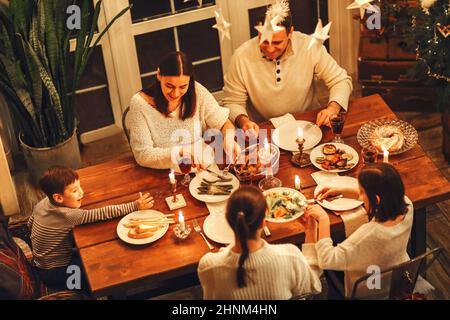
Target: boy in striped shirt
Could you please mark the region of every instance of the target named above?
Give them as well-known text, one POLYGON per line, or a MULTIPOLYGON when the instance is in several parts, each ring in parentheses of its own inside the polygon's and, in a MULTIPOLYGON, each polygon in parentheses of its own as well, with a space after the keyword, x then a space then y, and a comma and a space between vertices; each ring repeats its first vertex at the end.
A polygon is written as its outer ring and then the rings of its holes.
MULTIPOLYGON (((75 265, 82 271, 80 257, 74 257, 72 253, 75 252, 72 231, 75 226, 88 223, 119 217, 137 210, 150 209, 154 203, 153 198, 148 194, 140 195, 138 200, 120 205, 113 205, 90 210, 80 209, 84 193, 81 187, 78 174, 70 168, 57 166, 49 169, 45 172, 40 180, 40 187, 47 196, 36 205, 28 222, 28 226, 31 231, 31 238, 34 264, 42 281, 49 287, 59 290, 68 290, 68 279, 72 274, 68 268, 75 265)), ((87 282, 82 272, 81 288, 76 288, 88 292, 87 282)))

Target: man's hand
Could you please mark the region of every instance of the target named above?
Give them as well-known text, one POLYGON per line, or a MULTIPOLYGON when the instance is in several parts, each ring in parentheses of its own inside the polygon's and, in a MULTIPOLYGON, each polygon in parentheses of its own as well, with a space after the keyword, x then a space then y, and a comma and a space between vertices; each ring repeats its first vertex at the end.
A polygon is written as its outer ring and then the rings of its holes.
POLYGON ((246 133, 250 134, 252 137, 257 138, 259 133, 259 127, 256 123, 252 121, 245 115, 239 115, 236 119, 235 123, 236 123, 239 128, 240 128, 246 133))
POLYGON ((334 115, 339 114, 341 107, 337 102, 331 101, 327 107, 318 113, 316 121, 317 126, 325 125, 326 126, 331 127, 330 118, 334 115))

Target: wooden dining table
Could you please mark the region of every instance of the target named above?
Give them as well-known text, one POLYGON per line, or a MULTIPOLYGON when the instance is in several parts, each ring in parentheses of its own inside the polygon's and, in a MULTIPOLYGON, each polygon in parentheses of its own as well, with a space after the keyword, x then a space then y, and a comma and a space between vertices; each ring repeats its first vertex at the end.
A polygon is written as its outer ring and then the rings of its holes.
MULTIPOLYGON (((205 254, 210 251, 200 234, 193 231, 186 240, 180 241, 175 237, 172 224, 164 236, 151 244, 140 246, 129 245, 118 238, 116 230, 119 218, 85 225, 77 226, 74 230, 74 237, 93 296, 125 296, 129 291, 165 283, 182 276, 195 276, 199 260, 205 254)), ((136 200, 139 192, 150 192, 155 198, 154 209, 166 213, 171 213, 164 199, 172 195, 167 170, 155 170, 139 166, 132 157, 125 157, 78 170, 82 186, 84 190, 83 208, 93 208, 136 200)), ((404 153, 390 157, 390 161, 401 174, 406 190, 406 194, 412 201, 415 209, 413 228, 409 246, 411 255, 416 256, 426 251, 426 207, 433 204, 450 198, 450 184, 418 143, 415 147, 404 153)), ((360 153, 361 149, 356 137, 359 128, 368 121, 380 118, 397 118, 379 94, 353 100, 350 104, 342 136, 346 143, 360 153)), ((316 183, 310 175, 319 170, 312 165, 302 168, 293 165, 290 160, 292 153, 281 150, 279 171, 276 175, 282 182, 284 187, 294 188, 294 175, 300 175, 303 193, 308 199, 312 198, 316 183)), ((264 238, 271 243, 291 243, 299 245, 304 241, 304 229, 299 220, 286 223, 266 223, 272 235, 264 238)), ((192 220, 197 219, 201 226, 209 213, 205 204, 192 196, 187 187, 183 187, 178 183, 177 192, 183 194, 188 205, 182 209, 187 224, 192 225, 192 220)), ((334 243, 342 242, 345 238, 345 229, 341 217, 330 212, 331 232, 334 243)), ((294 115, 296 119, 315 122, 318 110, 294 115)), ((356 177, 363 164, 360 159, 358 166, 340 175, 356 177)), ((322 128, 323 135, 322 142, 332 141, 333 135, 329 128, 322 128)), ((272 123, 268 122, 261 124, 261 128, 273 129, 272 123)), ((218 249, 221 245, 212 241, 213 245, 218 249)))

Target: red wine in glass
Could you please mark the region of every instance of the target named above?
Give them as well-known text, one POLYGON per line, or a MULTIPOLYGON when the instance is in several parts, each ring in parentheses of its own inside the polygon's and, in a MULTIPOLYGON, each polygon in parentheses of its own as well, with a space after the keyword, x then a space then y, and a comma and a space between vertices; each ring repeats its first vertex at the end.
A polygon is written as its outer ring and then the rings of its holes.
POLYGON ((344 143, 343 139, 340 136, 343 130, 345 121, 345 115, 341 113, 336 115, 335 115, 330 118, 331 127, 332 131, 335 136, 335 137, 332 142, 339 143, 344 143))
POLYGON ((184 186, 188 186, 191 180, 189 173, 191 172, 192 165, 192 161, 190 156, 185 156, 181 158, 178 164, 181 172, 182 173, 184 174, 184 177, 181 183, 184 186))
POLYGON ((189 157, 184 157, 180 159, 179 166, 181 173, 186 174, 188 174, 191 170, 192 165, 191 162, 191 158, 189 157))
POLYGON ((374 148, 364 148, 362 149, 362 153, 363 159, 365 164, 375 163, 377 158, 378 154, 377 150, 374 148))

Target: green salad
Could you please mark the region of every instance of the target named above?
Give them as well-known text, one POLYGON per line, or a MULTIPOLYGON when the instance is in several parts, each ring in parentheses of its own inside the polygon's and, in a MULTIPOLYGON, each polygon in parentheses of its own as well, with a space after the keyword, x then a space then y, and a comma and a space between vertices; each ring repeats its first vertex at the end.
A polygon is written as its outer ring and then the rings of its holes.
POLYGON ((277 219, 289 219, 298 213, 303 211, 303 207, 305 206, 304 198, 303 200, 297 193, 291 192, 286 190, 281 192, 270 192, 266 194, 266 201, 268 206, 268 210, 266 214, 266 218, 277 219))

